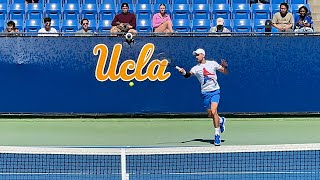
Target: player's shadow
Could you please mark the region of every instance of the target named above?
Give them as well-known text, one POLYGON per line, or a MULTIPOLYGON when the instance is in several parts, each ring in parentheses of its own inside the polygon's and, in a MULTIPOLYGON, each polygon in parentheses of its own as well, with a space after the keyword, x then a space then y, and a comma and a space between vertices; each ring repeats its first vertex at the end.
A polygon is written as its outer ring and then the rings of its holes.
MULTIPOLYGON (((201 142, 205 143, 214 144, 214 140, 212 139, 194 139, 192 140, 191 140, 180 142, 184 144, 184 143, 195 142, 201 142)), ((221 142, 225 142, 225 140, 221 140, 221 142)))

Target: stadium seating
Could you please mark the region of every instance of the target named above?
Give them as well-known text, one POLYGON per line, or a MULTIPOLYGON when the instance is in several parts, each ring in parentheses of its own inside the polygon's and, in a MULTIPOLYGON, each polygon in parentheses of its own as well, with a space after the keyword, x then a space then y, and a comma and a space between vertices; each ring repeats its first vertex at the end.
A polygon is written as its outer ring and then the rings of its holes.
POLYGON ((61 19, 61 10, 62 12, 61 4, 57 3, 49 3, 51 4, 46 4, 45 7, 45 13, 46 17, 50 17, 52 19, 61 19))
POLYGON ((150 19, 138 19, 136 25, 136 30, 139 32, 152 32, 151 23, 150 19))
POLYGON ((170 0, 154 0, 154 4, 170 4, 170 0))
POLYGON ((253 31, 256 32, 265 32, 265 21, 268 19, 255 19, 253 23, 253 31))
POLYGON ((173 25, 174 31, 181 32, 190 32, 190 20, 188 19, 175 19, 171 22, 173 22, 173 25))
POLYGON ((2 32, 6 27, 6 21, 4 20, 0 20, 0 31, 2 32))
POLYGON ((190 8, 189 4, 173 4, 172 7, 172 15, 174 19, 190 19, 190 8))
POLYGON ((69 20, 70 19, 77 20, 79 19, 80 9, 80 4, 71 3, 69 4, 65 4, 63 10, 63 19, 69 20))
POLYGON ((28 32, 38 32, 39 30, 40 28, 41 30, 41 20, 39 19, 28 19, 27 21, 26 19, 25 27, 25 31, 28 32))
POLYGON ((28 4, 27 6, 26 13, 26 19, 42 19, 43 17, 43 4, 33 3, 32 4, 28 4))
POLYGON ((116 13, 116 8, 115 4, 102 4, 100 5, 99 18, 101 20, 112 20, 114 17, 116 13))
MULTIPOLYGON (((119 0, 119 4, 121 5, 123 3, 133 4, 133 0, 119 0)), ((131 7, 130 5, 129 7, 131 7)))
POLYGON ((21 4, 23 3, 19 4, 10 4, 9 13, 9 18, 12 19, 22 19, 22 21, 25 17, 25 4, 21 4))
POLYGON ((208 4, 208 1, 206 0, 192 0, 191 3, 192 4, 208 4))
POLYGON ((0 20, 6 20, 7 19, 7 15, 8 7, 7 3, 1 3, 0 6, 0 20))
POLYGON ((231 4, 248 4, 248 0, 230 0, 231 2, 231 4))
POLYGON ((220 17, 224 19, 230 19, 230 16, 231 12, 229 4, 213 4, 212 7, 213 19, 216 19, 220 17))
POLYGON ((64 20, 63 19, 61 28, 62 32, 74 32, 78 30, 79 28, 78 26, 79 24, 77 20, 73 20, 69 19, 70 20, 64 20))
POLYGON ((172 0, 172 4, 190 4, 189 1, 190 0, 172 0))
POLYGON ((24 23, 23 19, 13 19, 11 20, 15 23, 15 27, 21 32, 25 31, 24 30, 24 23))
POLYGON ((149 19, 150 21, 152 13, 152 9, 151 4, 137 4, 136 7, 136 15, 137 19, 149 19))
POLYGON ((97 4, 82 4, 81 11, 81 18, 85 18, 91 20, 97 20, 98 14, 98 9, 97 4))
POLYGON ((25 0, 12 0, 11 3, 14 4, 24 4, 25 2, 25 0))
POLYGON ((92 32, 96 32, 97 30, 97 21, 95 20, 90 20, 89 23, 88 29, 92 31, 92 32))
POLYGON ((101 20, 99 21, 98 30, 100 32, 109 32, 112 27, 111 22, 113 21, 111 20, 101 20))
POLYGON ((251 22, 250 19, 234 19, 233 22, 233 31, 236 32, 251 32, 252 28, 251 26, 251 22))
POLYGON ((228 4, 229 0, 208 0, 212 2, 209 2, 209 4, 228 4))
POLYGON ((99 0, 83 0, 83 4, 95 4, 95 5, 99 4, 98 1, 99 0))
POLYGON ((307 4, 307 1, 305 0, 290 0, 290 4, 307 4))
POLYGON ((269 19, 270 17, 270 5, 268 4, 252 4, 251 9, 252 7, 252 19, 269 19))
POLYGON ((51 27, 55 28, 55 29, 59 32, 61 28, 60 24, 60 20, 58 19, 52 19, 51 22, 51 27))
POLYGON ((233 19, 250 19, 250 15, 251 13, 250 9, 250 5, 248 4, 232 4, 232 9, 233 19))
POLYGON ((135 4, 151 4, 152 2, 152 0, 137 0, 137 3, 135 4))
POLYGON ((211 24, 209 19, 196 19, 192 21, 192 31, 195 32, 209 32, 210 28, 211 28, 211 24))
POLYGON ((192 7, 192 11, 193 19, 210 19, 210 14, 211 14, 210 10, 210 6, 207 4, 194 4, 192 7))

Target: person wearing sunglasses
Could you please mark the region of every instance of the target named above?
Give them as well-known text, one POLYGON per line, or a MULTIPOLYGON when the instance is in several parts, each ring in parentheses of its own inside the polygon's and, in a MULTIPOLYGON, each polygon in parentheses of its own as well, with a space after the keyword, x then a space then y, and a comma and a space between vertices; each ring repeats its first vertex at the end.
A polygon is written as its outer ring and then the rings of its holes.
POLYGON ((220 98, 220 87, 217 80, 217 76, 216 71, 218 71, 224 74, 228 74, 228 65, 226 60, 222 60, 220 65, 215 61, 206 60, 205 56, 206 54, 204 49, 200 48, 193 52, 194 57, 195 56, 197 60, 197 64, 188 72, 182 68, 178 70, 185 78, 189 78, 190 76, 195 75, 200 83, 201 88, 201 92, 204 104, 204 106, 207 110, 208 116, 212 118, 215 131, 214 142, 215 146, 219 146, 221 142, 221 137, 220 133, 223 133, 225 130, 225 125, 226 119, 219 116, 217 111, 220 98))
POLYGON ((91 30, 89 30, 89 20, 85 18, 83 19, 82 19, 80 23, 82 27, 81 30, 77 31, 75 35, 78 36, 92 36, 93 34, 91 30))
POLYGON ((312 26, 313 22, 311 16, 310 16, 308 8, 305 6, 301 6, 299 9, 299 16, 298 14, 295 18, 295 32, 313 32, 312 26))
POLYGON ((44 17, 44 28, 41 28, 38 32, 38 36, 59 36, 58 31, 53 27, 51 27, 51 19, 50 17, 46 17, 45 19, 44 17))

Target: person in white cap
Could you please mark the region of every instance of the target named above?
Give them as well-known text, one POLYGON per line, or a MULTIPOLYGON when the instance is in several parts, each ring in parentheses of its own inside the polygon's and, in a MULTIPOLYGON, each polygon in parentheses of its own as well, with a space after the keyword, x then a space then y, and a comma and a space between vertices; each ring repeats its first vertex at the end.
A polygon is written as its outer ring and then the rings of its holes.
MULTIPOLYGON (((209 33, 217 33, 222 32, 227 33, 231 31, 225 27, 224 26, 224 19, 222 18, 217 18, 216 22, 216 26, 210 28, 209 33)), ((230 36, 230 34, 226 34, 229 36, 230 36)))
POLYGON ((205 49, 198 49, 195 51, 193 51, 193 55, 196 56, 197 61, 197 65, 196 65, 188 72, 182 68, 178 70, 185 78, 189 78, 190 76, 195 75, 199 81, 201 86, 201 90, 202 96, 204 103, 204 105, 207 110, 209 116, 212 117, 215 130, 214 145, 219 146, 221 142, 221 137, 220 133, 224 132, 225 128, 225 124, 226 118, 220 118, 217 111, 220 98, 220 87, 217 80, 217 76, 216 71, 218 70, 224 74, 228 74, 228 66, 227 61, 223 59, 219 65, 216 61, 210 61, 205 59, 205 49))

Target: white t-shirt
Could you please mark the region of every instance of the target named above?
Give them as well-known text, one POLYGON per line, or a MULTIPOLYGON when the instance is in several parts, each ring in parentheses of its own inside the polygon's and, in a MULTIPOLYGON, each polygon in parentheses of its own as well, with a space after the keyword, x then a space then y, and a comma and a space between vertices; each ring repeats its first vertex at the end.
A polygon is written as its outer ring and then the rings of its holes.
POLYGON ((223 67, 221 65, 214 61, 209 61, 207 59, 205 64, 198 64, 191 69, 191 72, 196 76, 199 81, 201 85, 201 92, 207 92, 214 91, 220 89, 217 79, 216 70, 220 69, 223 67))
POLYGON ((50 33, 58 33, 56 29, 52 27, 51 27, 49 31, 45 31, 47 30, 45 28, 41 28, 38 32, 38 36, 59 36, 59 34, 47 34, 50 33))

